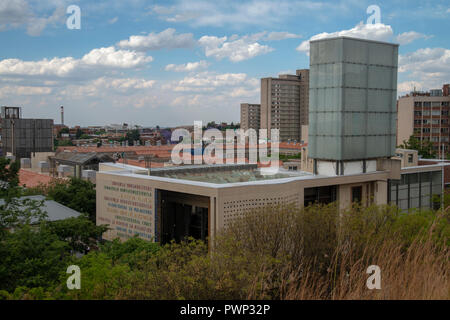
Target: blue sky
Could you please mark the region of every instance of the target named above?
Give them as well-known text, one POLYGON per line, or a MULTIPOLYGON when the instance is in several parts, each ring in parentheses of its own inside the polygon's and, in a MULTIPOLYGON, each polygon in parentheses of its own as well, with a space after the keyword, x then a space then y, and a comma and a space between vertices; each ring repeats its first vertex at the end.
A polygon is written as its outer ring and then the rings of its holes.
POLYGON ((309 67, 308 39, 344 35, 400 43, 398 94, 408 92, 414 88, 422 90, 437 88, 450 81, 450 1, 301 1, 291 0, 231 1, 177 0, 173 1, 113 0, 88 1, 64 0, 1 0, 0 5, 0 105, 22 106, 24 117, 54 118, 59 123, 59 105, 65 105, 65 122, 69 125, 100 125, 123 122, 151 126, 168 126, 192 124, 194 120, 211 121, 239 121, 239 106, 241 102, 259 103, 260 79, 309 67), (78 5, 81 11, 81 29, 67 29, 66 22, 70 15, 65 12, 70 5, 78 5), (366 24, 369 15, 366 11, 369 5, 379 5, 381 17, 380 24, 366 24))

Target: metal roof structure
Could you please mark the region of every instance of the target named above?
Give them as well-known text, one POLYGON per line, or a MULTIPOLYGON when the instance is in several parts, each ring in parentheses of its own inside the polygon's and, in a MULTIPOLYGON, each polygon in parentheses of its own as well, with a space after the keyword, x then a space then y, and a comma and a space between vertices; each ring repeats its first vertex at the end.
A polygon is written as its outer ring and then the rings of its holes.
POLYGON ((101 162, 109 162, 114 161, 111 156, 106 154, 93 152, 89 153, 64 152, 61 152, 56 155, 50 158, 56 161, 61 164, 74 165, 85 165, 89 163, 96 162, 96 163, 101 162))
MULTIPOLYGON (((68 218, 72 218, 79 217, 81 213, 52 200, 46 200, 45 196, 39 195, 34 196, 27 196, 18 198, 18 200, 30 199, 31 200, 40 201, 44 200, 43 206, 39 208, 43 211, 47 213, 47 221, 54 221, 63 220, 68 218)), ((4 200, 0 198, 0 205, 4 204, 4 200)), ((32 219, 31 224, 39 222, 32 219)))

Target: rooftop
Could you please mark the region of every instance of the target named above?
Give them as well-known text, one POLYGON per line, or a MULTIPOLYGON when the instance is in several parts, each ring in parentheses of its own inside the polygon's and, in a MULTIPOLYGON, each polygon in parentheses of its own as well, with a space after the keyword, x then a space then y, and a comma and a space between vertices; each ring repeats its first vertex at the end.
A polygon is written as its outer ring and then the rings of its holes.
MULTIPOLYGON (((80 213, 70 208, 56 202, 52 200, 46 200, 45 196, 39 195, 34 196, 30 196, 20 197, 19 200, 27 199, 37 201, 44 201, 43 206, 39 208, 43 211, 47 213, 47 218, 46 220, 50 221, 54 221, 61 220, 69 218, 77 217, 81 215, 80 213)), ((0 199, 0 205, 5 201, 0 199)), ((36 223, 36 220, 31 220, 31 223, 36 223)))
POLYGON ((41 184, 46 185, 54 179, 48 175, 42 174, 29 170, 23 169, 21 168, 18 173, 19 177, 19 184, 26 187, 31 188, 41 185, 41 184))
MULTIPOLYGON (((310 173, 301 171, 289 171, 281 168, 275 172, 268 168, 259 168, 257 164, 251 164, 246 163, 242 164, 200 165, 190 165, 174 167, 168 167, 152 169, 150 172, 150 176, 181 180, 186 180, 194 182, 202 182, 214 184, 224 184, 261 181, 307 176, 313 176, 310 173)), ((142 172, 139 173, 147 175, 142 172)))

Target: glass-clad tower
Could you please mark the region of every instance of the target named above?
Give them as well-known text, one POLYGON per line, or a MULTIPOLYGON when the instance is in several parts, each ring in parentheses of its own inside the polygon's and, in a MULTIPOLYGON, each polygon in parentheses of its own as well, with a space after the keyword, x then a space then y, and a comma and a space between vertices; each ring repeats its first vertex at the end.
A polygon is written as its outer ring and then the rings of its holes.
POLYGON ((367 160, 394 156, 395 151, 396 133, 396 101, 398 50, 398 45, 389 43, 344 37, 310 41, 310 79, 309 112, 309 157, 317 160, 334 161, 337 174, 343 174, 339 168, 344 168, 343 162, 356 161, 364 161, 364 173, 367 160))

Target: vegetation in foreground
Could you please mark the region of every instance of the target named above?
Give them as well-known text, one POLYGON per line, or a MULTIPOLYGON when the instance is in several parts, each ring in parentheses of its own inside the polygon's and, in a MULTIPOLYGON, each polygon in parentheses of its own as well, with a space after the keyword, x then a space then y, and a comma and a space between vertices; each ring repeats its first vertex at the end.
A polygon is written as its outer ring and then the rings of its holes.
MULTIPOLYGON (((3 202, 0 206, 0 299, 450 299, 449 260, 450 217, 449 210, 400 212, 395 206, 372 206, 365 208, 356 205, 344 212, 338 213, 337 204, 315 205, 301 209, 291 206, 269 207, 249 212, 222 232, 210 246, 201 241, 190 240, 178 244, 172 243, 162 246, 136 238, 121 243, 117 240, 100 244, 98 240, 107 227, 94 225, 90 209, 93 187, 77 180, 62 181, 45 188, 27 189, 27 194, 42 193, 86 213, 78 218, 48 223, 37 201, 19 201, 16 197, 25 191, 17 186, 17 165, 0 161, 0 179, 6 182, 0 191, 3 202), (378 265, 381 269, 381 290, 370 290, 365 286, 368 276, 366 272, 368 265, 378 265), (74 264, 81 268, 81 290, 67 290, 67 267, 74 264), (83 188, 86 192, 77 194, 83 188)), ((443 198, 444 209, 450 206, 450 197, 447 193, 443 198)))
POLYGON ((249 213, 219 235, 208 254, 207 244, 192 239, 178 244, 173 243, 162 246, 135 238, 122 243, 118 241, 109 242, 79 258, 69 253, 80 249, 73 246, 83 239, 70 243, 71 235, 61 234, 59 227, 54 230, 44 225, 33 232, 25 226, 3 238, 0 254, 0 282, 3 290, 0 296, 6 299, 450 299, 449 262, 450 217, 447 211, 417 211, 406 214, 391 206, 354 207, 338 216, 336 204, 325 205, 314 205, 305 209, 290 207, 269 207, 249 213), (382 290, 370 290, 365 286, 368 276, 366 272, 368 265, 377 265, 381 268, 382 290), (81 268, 81 290, 68 290, 66 268, 73 263, 81 268), (25 247, 41 252, 31 257, 25 247))

